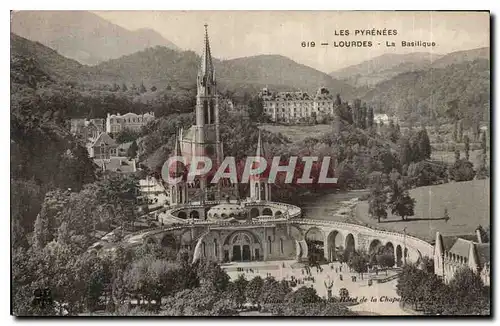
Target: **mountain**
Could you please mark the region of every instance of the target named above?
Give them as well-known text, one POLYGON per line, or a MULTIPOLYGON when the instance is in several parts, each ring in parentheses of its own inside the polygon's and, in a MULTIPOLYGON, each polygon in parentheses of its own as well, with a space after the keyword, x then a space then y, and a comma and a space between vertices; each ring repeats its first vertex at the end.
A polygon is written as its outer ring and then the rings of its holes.
POLYGON ((81 74, 85 69, 83 65, 76 61, 65 57, 61 55, 54 50, 37 42, 33 42, 12 33, 10 35, 11 65, 20 60, 31 60, 36 62, 40 70, 47 75, 55 78, 70 79, 81 74))
POLYGON ((267 85, 286 85, 292 88, 312 92, 316 92, 319 87, 325 87, 330 90, 333 94, 340 93, 344 99, 351 99, 354 93, 354 87, 344 82, 337 80, 322 72, 307 66, 298 63, 286 57, 279 55, 260 55, 223 61, 216 69, 217 74, 221 76, 223 81, 230 84, 235 83, 241 83, 267 85))
POLYGON ((432 65, 433 68, 442 68, 452 64, 456 64, 473 61, 477 59, 483 59, 490 60, 490 47, 484 47, 482 48, 478 48, 469 50, 453 52, 446 55, 435 61, 432 65))
POLYGON ((66 57, 77 60, 82 63, 91 65, 139 51, 152 46, 161 45, 172 49, 179 50, 177 46, 164 38, 154 30, 146 29, 131 31, 114 24, 92 13, 85 11, 19 11, 12 13, 11 24, 11 32, 30 40, 39 42, 57 51, 66 57))
POLYGON ((333 77, 342 80, 356 87, 365 86, 371 87, 378 83, 389 79, 399 74, 411 71, 419 70, 428 68, 435 61, 442 57, 442 55, 425 52, 416 52, 407 54, 384 54, 369 60, 364 61, 359 64, 354 65, 329 73, 333 77))
POLYGON ((362 100, 374 106, 375 110, 397 115, 404 120, 408 119, 416 121, 433 120, 438 117, 446 117, 451 102, 457 103, 458 115, 470 121, 489 119, 490 105, 490 63, 488 59, 481 58, 473 61, 463 61, 459 63, 447 65, 442 68, 430 68, 425 70, 415 71, 400 74, 388 80, 379 83, 371 90, 363 96, 362 100))
MULTIPOLYGON (((214 59, 214 64, 220 91, 243 92, 256 93, 263 87, 267 86, 276 90, 296 90, 300 89, 314 92, 321 86, 327 87, 332 93, 339 93, 347 99, 351 99, 354 93, 354 87, 333 78, 324 73, 307 66, 295 62, 289 58, 277 55, 261 55, 222 61, 214 59)), ((154 85, 159 88, 172 87, 186 87, 195 83, 200 60, 199 56, 191 51, 180 52, 171 50, 164 47, 154 47, 116 59, 105 62, 91 68, 92 74, 109 81, 114 82, 126 81, 137 84, 143 81, 147 85, 154 85)))

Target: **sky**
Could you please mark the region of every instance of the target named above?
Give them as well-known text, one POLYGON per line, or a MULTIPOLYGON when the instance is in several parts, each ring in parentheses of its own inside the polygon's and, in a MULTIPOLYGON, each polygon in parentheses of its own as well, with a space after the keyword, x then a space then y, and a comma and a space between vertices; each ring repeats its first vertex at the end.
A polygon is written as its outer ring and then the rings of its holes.
POLYGON ((264 54, 278 54, 286 56, 297 62, 304 64, 325 72, 330 72, 387 53, 431 52, 441 54, 481 47, 489 46, 489 14, 485 12, 430 12, 324 11, 93 11, 103 18, 130 30, 142 28, 151 28, 183 49, 201 53, 204 33, 203 25, 207 22, 213 57, 227 59, 264 54), (397 30, 397 35, 378 36, 364 35, 353 35, 355 30, 397 30), (370 41, 374 42, 372 47, 334 47, 332 42, 349 41, 370 41), (431 48, 413 47, 400 47, 401 41, 416 41, 435 42, 436 46, 431 48), (317 42, 315 47, 301 47, 302 41, 317 42), (336 36, 341 30, 350 30, 350 36, 336 36), (395 42, 396 47, 386 47, 386 41, 395 42), (320 42, 328 42, 330 46, 321 46, 320 42))

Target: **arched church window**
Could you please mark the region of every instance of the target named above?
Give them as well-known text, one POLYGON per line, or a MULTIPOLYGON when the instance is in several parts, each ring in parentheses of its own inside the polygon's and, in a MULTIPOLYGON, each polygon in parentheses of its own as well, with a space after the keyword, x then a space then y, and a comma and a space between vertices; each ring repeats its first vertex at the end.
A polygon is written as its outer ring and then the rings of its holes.
POLYGON ((203 102, 203 110, 204 122, 205 124, 209 124, 209 115, 208 102, 209 101, 205 100, 203 102))
POLYGON ((212 124, 215 123, 215 102, 212 98, 212 100, 210 100, 210 122, 208 122, 212 124))
POLYGON ((272 252, 272 243, 271 236, 268 236, 268 251, 270 255, 272 252))

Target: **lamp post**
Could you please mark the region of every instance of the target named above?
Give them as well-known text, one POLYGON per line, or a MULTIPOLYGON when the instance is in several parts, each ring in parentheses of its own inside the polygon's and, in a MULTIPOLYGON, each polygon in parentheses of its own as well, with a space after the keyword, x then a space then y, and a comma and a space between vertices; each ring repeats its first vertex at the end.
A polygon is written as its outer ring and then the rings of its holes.
POLYGON ((329 302, 332 298, 332 288, 334 283, 333 280, 332 281, 328 275, 328 283, 325 279, 324 284, 324 285, 327 290, 327 299, 329 302))

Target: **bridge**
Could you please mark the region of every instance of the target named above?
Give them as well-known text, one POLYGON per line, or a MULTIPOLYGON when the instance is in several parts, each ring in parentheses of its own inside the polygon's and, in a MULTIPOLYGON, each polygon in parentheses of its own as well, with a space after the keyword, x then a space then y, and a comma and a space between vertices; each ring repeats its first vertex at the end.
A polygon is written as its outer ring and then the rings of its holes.
MULTIPOLYGON (((184 248, 195 249, 195 256, 202 257, 208 255, 204 253, 206 244, 214 245, 214 258, 223 260, 223 252, 234 250, 232 242, 237 234, 243 234, 251 248, 258 250, 256 255, 250 253, 249 259, 257 259, 259 255, 266 260, 295 258, 300 261, 308 259, 310 252, 308 245, 309 240, 313 239, 322 244, 324 256, 328 261, 335 261, 338 249, 345 249, 372 253, 382 246, 392 251, 397 266, 407 262, 416 262, 424 256, 432 257, 434 248, 431 244, 421 239, 401 233, 374 229, 356 224, 335 221, 307 219, 296 217, 296 212, 292 210, 292 214, 264 215, 260 215, 250 221, 240 223, 232 221, 188 220, 177 218, 180 223, 147 229, 128 236, 123 240, 130 245, 139 245, 143 243, 154 243, 164 246, 172 246, 176 248, 184 248)), ((275 211, 287 211, 280 202, 279 205, 274 207, 275 211)), ((230 252, 228 256, 224 259, 230 259, 234 257, 230 252)))

